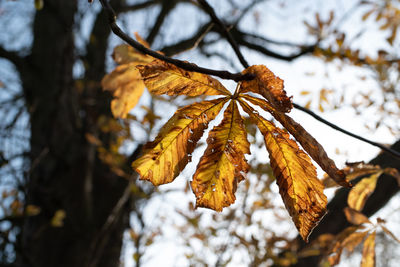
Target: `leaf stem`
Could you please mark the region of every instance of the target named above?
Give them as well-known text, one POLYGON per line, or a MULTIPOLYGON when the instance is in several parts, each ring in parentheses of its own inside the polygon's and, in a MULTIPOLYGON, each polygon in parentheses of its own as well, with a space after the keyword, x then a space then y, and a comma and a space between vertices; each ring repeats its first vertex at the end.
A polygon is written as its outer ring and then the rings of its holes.
POLYGON ((292 103, 294 107, 312 116, 313 117, 317 120, 329 126, 334 129, 343 133, 359 140, 367 143, 374 146, 378 147, 386 152, 390 153, 391 154, 396 157, 400 158, 400 153, 396 151, 386 147, 383 145, 360 136, 350 132, 328 121, 324 119, 320 116, 310 110, 295 103, 292 103))

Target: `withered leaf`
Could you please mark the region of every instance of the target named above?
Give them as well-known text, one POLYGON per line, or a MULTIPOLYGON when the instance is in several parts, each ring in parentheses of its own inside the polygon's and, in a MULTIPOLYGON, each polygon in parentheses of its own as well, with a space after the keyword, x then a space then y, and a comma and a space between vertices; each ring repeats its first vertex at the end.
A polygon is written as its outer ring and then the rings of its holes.
POLYGON ((131 63, 136 63, 136 65, 141 64, 146 64, 151 62, 155 59, 153 57, 146 55, 143 54, 138 51, 129 45, 125 44, 123 44, 115 47, 112 55, 115 62, 119 65, 121 65, 131 63))
POLYGON ((349 207, 355 210, 360 211, 363 209, 366 202, 368 198, 373 192, 375 189, 377 182, 378 179, 384 171, 380 170, 368 177, 364 178, 355 185, 349 192, 347 202, 349 207))
POLYGON ((293 220, 300 234, 305 241, 308 241, 308 237, 313 229, 323 217, 326 211, 327 198, 323 193, 323 185, 317 177, 316 170, 307 154, 299 148, 295 142, 289 138, 289 134, 278 128, 272 123, 263 118, 252 108, 245 101, 239 101, 245 112, 247 112, 257 125, 264 137, 266 146, 269 153, 270 163, 277 181, 280 193, 287 209, 293 220))
POLYGON ((314 137, 310 134, 299 124, 290 117, 284 113, 280 112, 263 100, 255 97, 246 95, 242 95, 243 98, 271 113, 277 121, 278 120, 301 145, 304 149, 319 166, 337 183, 343 186, 350 187, 352 186, 346 179, 345 173, 337 168, 333 160, 328 157, 324 149, 314 137))
POLYGON ((357 246, 363 241, 365 237, 368 233, 368 231, 364 231, 362 232, 355 232, 346 237, 343 241, 341 245, 345 248, 351 253, 352 253, 357 246))
POLYGON ((291 98, 286 95, 286 91, 284 89, 283 80, 278 77, 264 65, 253 65, 246 69, 241 73, 246 74, 251 74, 255 76, 255 78, 251 80, 247 81, 243 81, 240 88, 240 93, 252 92, 257 93, 265 97, 274 108, 281 112, 289 112, 293 107, 291 102, 291 98))
POLYGON ((131 63, 118 66, 109 74, 104 77, 102 81, 102 85, 103 89, 108 91, 112 91, 114 98, 111 103, 111 109, 114 117, 125 118, 131 109, 135 107, 144 91, 144 84, 138 71, 135 67, 136 63, 131 63))
POLYGON ((220 98, 212 101, 205 101, 186 106, 178 110, 163 127, 154 141, 147 144, 145 148, 144 155, 132 163, 133 168, 140 174, 141 179, 151 181, 154 185, 158 185, 172 182, 184 168, 190 159, 192 153, 198 141, 207 127, 209 122, 215 118, 228 99, 224 98, 220 98))
POLYGON ((399 243, 400 243, 400 239, 395 236, 390 230, 383 225, 381 224, 380 226, 384 232, 390 236, 396 241, 399 243))
POLYGON ((172 95, 186 95, 190 96, 213 95, 230 95, 230 92, 217 80, 207 75, 196 72, 192 72, 184 70, 173 65, 160 60, 155 60, 149 64, 138 66, 144 82, 150 92, 157 95, 163 94, 172 95))
POLYGON ((244 179, 249 167, 244 155, 250 153, 249 148, 250 144, 247 140, 247 134, 243 124, 243 120, 239 112, 236 101, 232 101, 224 113, 224 117, 221 123, 210 131, 207 141, 208 146, 200 160, 193 178, 191 185, 193 191, 196 196, 196 207, 204 207, 220 211, 224 208, 234 203, 237 184, 244 179))
POLYGON ((348 207, 347 207, 342 211, 344 211, 346 218, 349 222, 355 225, 360 225, 364 223, 371 223, 369 219, 365 215, 358 211, 348 207))
POLYGON ((361 267, 375 267, 375 243, 376 233, 374 230, 374 232, 367 236, 366 240, 364 241, 362 254, 361 267))
POLYGON ((101 82, 104 90, 111 91, 114 98, 111 103, 111 109, 114 117, 125 118, 131 109, 135 107, 144 91, 144 84, 140 74, 136 67, 139 64, 143 64, 150 63, 154 58, 142 54, 130 46, 125 44, 115 47, 113 54, 113 58, 118 65, 110 74, 105 75, 101 82))

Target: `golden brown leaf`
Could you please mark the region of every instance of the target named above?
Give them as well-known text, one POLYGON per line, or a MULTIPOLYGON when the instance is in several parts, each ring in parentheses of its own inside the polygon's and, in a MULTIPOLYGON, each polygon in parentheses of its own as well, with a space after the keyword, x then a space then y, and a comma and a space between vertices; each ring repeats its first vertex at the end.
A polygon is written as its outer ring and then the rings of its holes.
POLYGON ((114 98, 111 103, 111 109, 114 117, 125 118, 131 109, 135 107, 144 91, 144 84, 138 71, 135 66, 135 63, 131 63, 117 66, 113 72, 105 76, 102 81, 102 86, 104 90, 112 91, 114 98))
POLYGON ((355 210, 360 211, 363 209, 366 202, 369 196, 374 192, 377 182, 378 179, 383 172, 384 171, 380 170, 368 177, 364 178, 359 182, 350 190, 347 201, 349 207, 355 210))
POLYGON ((343 209, 347 220, 351 223, 355 225, 359 225, 365 223, 371 223, 370 221, 365 215, 358 211, 350 208, 348 207, 347 207, 343 209))
POLYGON ((346 237, 343 241, 341 245, 341 246, 345 248, 351 253, 352 253, 357 246, 363 241, 365 237, 368 233, 368 231, 363 231, 365 232, 355 232, 346 237))
POLYGON ((207 127, 209 122, 215 118, 228 99, 224 98, 210 101, 205 101, 186 106, 178 110, 163 127, 154 141, 147 144, 145 148, 144 155, 132 163, 133 168, 140 174, 141 179, 151 181, 154 185, 158 185, 172 182, 175 178, 183 169, 191 158, 191 155, 198 141, 207 127))
POLYGON ((138 66, 144 82, 150 92, 157 95, 163 94, 172 95, 186 95, 190 96, 213 95, 230 95, 230 92, 217 80, 207 75, 196 72, 192 72, 184 70, 173 65, 160 60, 155 60, 149 64, 138 66))
POLYGON ((254 120, 264 137, 267 149, 269 153, 270 163, 277 181, 282 198, 302 238, 307 241, 310 234, 313 229, 323 217, 326 211, 327 198, 323 193, 323 186, 321 182, 317 177, 316 170, 307 154, 302 151, 293 140, 290 139, 288 134, 260 116, 256 111, 243 101, 240 102, 243 108, 250 116, 254 120))
POLYGON ((130 110, 135 107, 144 91, 144 84, 139 72, 136 67, 139 64, 143 64, 150 63, 153 59, 152 57, 141 54, 129 45, 120 45, 114 48, 113 58, 118 65, 110 74, 105 75, 102 81, 102 86, 104 90, 111 91, 113 94, 114 98, 111 103, 111 109, 114 117, 125 118, 130 110))
POLYGON ((336 265, 340 262, 341 254, 344 248, 342 244, 348 236, 352 235, 356 231, 357 231, 359 227, 357 226, 350 226, 345 229, 336 236, 336 241, 332 248, 331 252, 329 253, 333 254, 328 257, 328 262, 330 263, 330 267, 336 265))
POLYGON ((396 241, 399 243, 400 243, 400 239, 395 236, 390 230, 383 225, 381 224, 380 226, 384 232, 390 236, 396 241))
POLYGON ((191 184, 192 189, 196 196, 196 207, 204 207, 220 211, 224 208, 234 203, 237 184, 244 179, 249 167, 244 155, 250 153, 249 147, 250 145, 247 139, 247 134, 243 124, 243 120, 239 112, 236 102, 232 101, 225 111, 223 121, 211 130, 207 139, 208 146, 201 158, 191 184))
POLYGON ((135 63, 136 65, 141 64, 146 64, 151 62, 155 59, 153 57, 145 55, 141 53, 132 47, 126 44, 122 44, 115 47, 112 55, 115 62, 119 65, 131 63, 135 63))
POLYGON ((375 243, 376 233, 375 231, 369 235, 368 236, 364 242, 363 247, 361 265, 359 266, 364 267, 375 267, 375 243))
POLYGON ((270 103, 274 108, 281 112, 289 112, 292 108, 291 98, 286 95, 286 91, 284 89, 283 80, 273 74, 266 66, 262 65, 254 65, 244 70, 242 74, 251 74, 255 76, 255 78, 251 80, 247 81, 243 81, 240 88, 240 93, 251 92, 257 93, 265 97, 270 103))
POLYGON ((290 117, 283 113, 278 111, 270 105, 265 101, 261 99, 254 97, 246 95, 242 95, 242 97, 254 104, 259 106, 263 109, 269 112, 290 132, 301 145, 304 149, 319 166, 334 180, 339 184, 343 186, 350 187, 351 185, 346 179, 344 172, 338 169, 332 159, 328 157, 324 149, 313 136, 310 135, 301 125, 296 122, 290 117))

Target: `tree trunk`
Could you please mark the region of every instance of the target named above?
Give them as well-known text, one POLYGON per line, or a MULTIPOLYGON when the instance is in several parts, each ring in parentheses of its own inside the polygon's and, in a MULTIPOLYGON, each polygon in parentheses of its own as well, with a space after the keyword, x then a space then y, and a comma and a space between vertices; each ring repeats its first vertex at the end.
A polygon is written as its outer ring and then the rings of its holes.
POLYGON ((107 112, 104 107, 109 101, 108 97, 101 93, 99 82, 104 73, 104 66, 109 30, 106 24, 101 24, 101 20, 107 21, 101 12, 92 31, 96 38, 95 43, 89 44, 90 49, 85 61, 92 70, 86 74, 83 93, 76 89, 72 71, 76 59, 73 33, 74 21, 77 9, 77 0, 60 1, 56 0, 45 0, 43 9, 36 12, 33 28, 34 39, 30 55, 26 57, 27 66, 20 70, 25 95, 30 115, 31 135, 30 145, 31 149, 30 159, 31 167, 27 177, 26 203, 41 207, 40 215, 26 218, 20 236, 20 250, 17 256, 17 266, 118 266, 123 232, 128 223, 129 208, 125 208, 118 214, 105 235, 102 229, 109 215, 127 187, 127 181, 115 175, 98 157, 95 146, 86 140, 85 133, 97 133, 105 144, 113 136, 99 134, 96 126, 97 118, 107 112), (61 224, 54 223, 55 214, 62 215, 65 212, 65 218, 60 217, 61 224))

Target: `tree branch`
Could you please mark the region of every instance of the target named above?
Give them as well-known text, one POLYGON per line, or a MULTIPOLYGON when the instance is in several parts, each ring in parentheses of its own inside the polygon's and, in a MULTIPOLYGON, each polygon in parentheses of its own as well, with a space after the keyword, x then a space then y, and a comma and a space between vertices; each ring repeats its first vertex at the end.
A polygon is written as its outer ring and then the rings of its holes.
POLYGON ((116 13, 118 14, 128 12, 135 11, 147 8, 153 5, 158 4, 162 1, 160 0, 154 0, 150 1, 147 1, 145 2, 132 5, 124 5, 118 8, 115 8, 116 13))
POLYGON ((149 34, 146 39, 147 42, 151 45, 156 37, 162 25, 169 13, 170 13, 177 3, 177 1, 175 0, 170 0, 168 1, 163 1, 162 7, 160 12, 149 34))
POLYGON ((228 79, 236 81, 249 80, 254 79, 253 75, 244 75, 241 73, 232 73, 227 71, 207 69, 207 68, 200 67, 194 64, 164 56, 161 54, 145 47, 130 37, 120 29, 116 22, 116 14, 112 8, 107 0, 99 0, 103 7, 106 11, 108 16, 109 24, 114 34, 115 34, 130 45, 139 51, 143 53, 164 61, 172 64, 188 71, 192 71, 215 76, 219 77, 223 79, 228 79))
POLYGON ((0 46, 0 58, 3 58, 8 60, 12 63, 19 69, 22 67, 23 63, 23 59, 21 56, 20 57, 16 51, 10 51, 3 48, 5 47, 0 46))
POLYGON ((343 129, 336 125, 324 119, 315 113, 310 110, 299 105, 293 102, 293 106, 298 109, 310 115, 316 119, 317 120, 329 126, 334 129, 339 131, 354 138, 362 141, 374 146, 378 147, 396 157, 400 158, 400 152, 394 150, 386 147, 384 145, 374 142, 355 134, 343 129))
POLYGON ((221 30, 224 34, 238 58, 244 68, 248 68, 249 66, 248 62, 246 61, 237 44, 230 33, 227 29, 223 22, 218 18, 214 10, 208 3, 206 0, 198 0, 198 1, 201 5, 205 11, 207 13, 208 13, 214 23, 219 26, 221 30))

